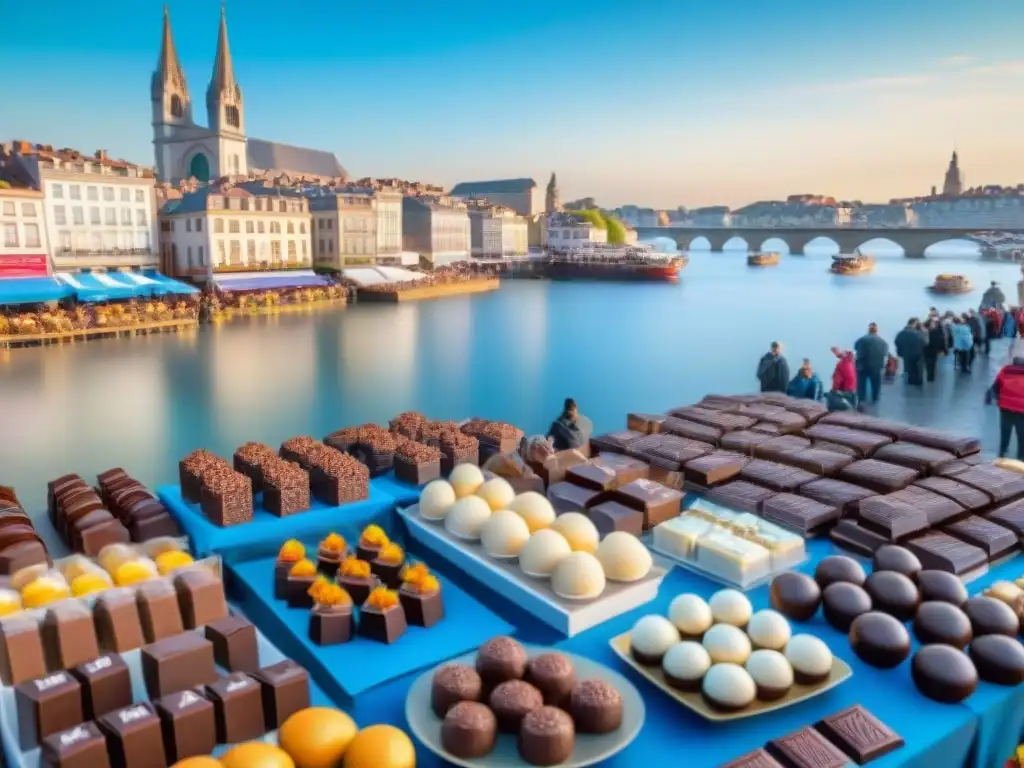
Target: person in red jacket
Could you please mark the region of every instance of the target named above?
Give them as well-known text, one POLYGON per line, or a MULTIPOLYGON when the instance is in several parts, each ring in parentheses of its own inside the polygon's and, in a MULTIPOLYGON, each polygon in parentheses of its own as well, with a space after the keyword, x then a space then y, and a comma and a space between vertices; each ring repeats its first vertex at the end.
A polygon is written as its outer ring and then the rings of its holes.
POLYGON ((1011 437, 1016 431, 1017 447, 1017 458, 1024 461, 1024 357, 1015 357, 1010 364, 1003 367, 998 373, 994 382, 987 395, 988 403, 995 397, 1000 413, 1000 441, 999 456, 1005 456, 1008 450, 1011 437))
POLYGON ((857 392, 857 378, 853 351, 843 351, 833 346, 832 351, 838 359, 832 378, 832 389, 843 392, 857 392))

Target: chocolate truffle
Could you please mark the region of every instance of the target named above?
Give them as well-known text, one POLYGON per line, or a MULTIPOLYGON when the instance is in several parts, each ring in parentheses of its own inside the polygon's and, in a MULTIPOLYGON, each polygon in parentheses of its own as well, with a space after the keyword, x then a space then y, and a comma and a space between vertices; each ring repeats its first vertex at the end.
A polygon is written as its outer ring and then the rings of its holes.
POLYGON ((489 689, 509 680, 520 679, 524 676, 528 660, 526 651, 519 642, 509 636, 499 636, 486 641, 478 650, 475 665, 485 687, 489 689))
POLYGON ((205 636, 213 644, 215 664, 229 671, 255 672, 259 667, 258 647, 255 627, 246 619, 238 615, 230 615, 207 624, 205 628, 205 636))
POLYGON ((519 753, 526 762, 532 765, 547 766, 563 763, 571 757, 575 744, 575 728, 572 718, 564 711, 558 708, 545 706, 531 712, 523 718, 517 742, 519 753))
POLYGON ((441 729, 441 745, 447 752, 456 757, 466 759, 478 758, 488 754, 493 750, 497 739, 497 720, 495 714, 484 704, 473 701, 464 701, 456 704, 449 709, 444 718, 441 729))
POLYGON ((815 614, 821 601, 821 591, 816 581, 805 574, 791 571, 783 573, 773 579, 770 588, 770 598, 772 606, 777 610, 789 618, 798 621, 807 621, 815 614))
POLYGON ((568 658, 561 654, 552 652, 539 655, 529 661, 524 678, 542 692, 545 704, 551 706, 561 706, 565 708, 576 681, 575 673, 572 665, 568 658))
POLYGON ((620 727, 623 717, 623 701, 620 693, 611 684, 599 679, 582 680, 574 686, 571 693, 569 709, 578 732, 592 734, 601 734, 613 731, 620 727))
POLYGON ((968 598, 968 593, 962 581, 952 573, 936 570, 923 570, 917 574, 917 584, 920 595, 922 601, 936 601, 949 603, 958 607, 962 607, 968 598))
POLYGON ((846 582, 859 586, 863 586, 866 576, 863 567, 857 561, 850 557, 842 555, 834 555, 823 558, 816 568, 814 577, 820 588, 824 591, 831 583, 846 582))
POLYGON ((905 626, 889 614, 873 611, 861 615, 852 622, 849 632, 849 640, 854 651, 866 664, 885 669, 895 667, 905 660, 910 652, 910 637, 905 626))
POLYGON ((489 704, 497 719, 499 728, 502 732, 511 733, 517 732, 523 717, 530 712, 543 706, 543 697, 539 690, 522 680, 509 680, 496 687, 489 696, 489 704))
POLYGON ((293 713, 306 709, 310 706, 309 680, 307 671, 292 660, 286 659, 261 669, 252 675, 260 684, 266 731, 276 731, 293 713))
POLYGON ((260 685, 249 675, 240 672, 230 674, 206 687, 206 696, 214 703, 218 743, 238 743, 258 738, 265 733, 265 722, 260 685))
POLYGON ((160 721, 149 703, 140 703, 105 715, 97 723, 100 729, 106 735, 111 768, 133 768, 137 766, 155 767, 164 765, 166 759, 160 721))
POLYGON ((83 722, 84 718, 81 687, 80 683, 67 672, 61 671, 47 676, 19 684, 14 690, 20 746, 25 751, 32 749, 44 738, 83 722))
POLYGON ((853 621, 859 616, 872 610, 873 604, 870 596, 865 589, 855 583, 844 581, 836 581, 827 586, 823 593, 823 614, 826 620, 834 627, 843 632, 848 632, 853 621))
POLYGON ((935 601, 922 603, 916 613, 913 624, 915 635, 921 644, 931 644, 936 643, 949 645, 962 650, 971 641, 973 634, 970 620, 961 609, 948 603, 935 601))
POLYGON ((1017 639, 998 634, 989 634, 975 639, 968 648, 969 655, 975 666, 979 676, 983 680, 1005 686, 1014 686, 1024 682, 1024 648, 1017 639))
POLYGON ((994 598, 983 596, 978 596, 968 599, 964 604, 963 609, 971 623, 975 637, 992 634, 1000 634, 1014 637, 1019 633, 1020 625, 1017 615, 1003 602, 994 598))
POLYGON ((880 547, 875 551, 872 563, 873 571, 895 571, 913 579, 922 569, 922 565, 918 557, 905 548, 897 545, 887 544, 880 547))
POLYGON ((902 621, 908 621, 913 617, 920 602, 920 596, 917 587, 909 577, 899 572, 893 571, 875 571, 867 577, 864 586, 866 592, 870 595, 874 609, 889 614, 902 621))
POLYGON ((919 691, 924 695, 934 700, 944 703, 957 703, 964 700, 976 689, 978 682, 978 674, 973 663, 965 652, 947 645, 936 644, 923 646, 915 653, 912 662, 912 677, 919 691))
POLYGON ((431 706, 436 715, 440 718, 444 718, 450 708, 460 702, 478 702, 483 696, 483 683, 480 676, 475 669, 463 664, 452 663, 440 667, 433 675, 431 693, 431 706))
POLYGON ((173 764, 188 757, 211 754, 216 746, 216 730, 214 705, 196 691, 186 690, 159 699, 154 703, 157 714, 160 719, 164 743, 168 761, 173 764))
POLYGON ((131 678, 127 665, 119 655, 105 655, 91 661, 85 662, 70 671, 82 686, 84 715, 86 720, 94 720, 109 712, 129 706, 132 702, 131 678))
POLYGON ((93 722, 87 722, 45 738, 42 742, 40 757, 40 765, 46 768, 111 768, 107 753, 106 739, 93 722))

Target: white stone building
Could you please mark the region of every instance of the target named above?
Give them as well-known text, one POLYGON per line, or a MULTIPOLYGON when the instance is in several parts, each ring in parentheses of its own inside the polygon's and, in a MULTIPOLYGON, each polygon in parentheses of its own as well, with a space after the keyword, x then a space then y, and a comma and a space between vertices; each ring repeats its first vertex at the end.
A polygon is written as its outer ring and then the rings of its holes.
POLYGON ((421 265, 427 268, 441 267, 455 262, 468 260, 471 246, 470 223, 466 205, 448 196, 425 196, 407 196, 403 198, 402 224, 403 228, 403 250, 418 253, 421 265))
POLYGON ((475 201, 468 204, 468 214, 470 222, 471 256, 478 258, 511 258, 527 256, 529 249, 528 224, 526 219, 516 213, 513 209, 483 201, 475 201))
POLYGON ((545 244, 548 249, 559 252, 579 251, 586 252, 594 250, 594 246, 600 244, 607 244, 608 240, 607 230, 596 226, 584 218, 573 213, 561 212, 548 215, 545 224, 545 244))
POLYGON ((512 209, 520 215, 527 217, 543 213, 545 209, 544 193, 532 178, 511 179, 460 183, 453 187, 450 194, 454 197, 466 200, 486 200, 493 204, 505 206, 512 209))
POLYGON ((4 180, 0 184, 0 278, 44 277, 50 273, 50 261, 43 215, 43 195, 39 191, 4 180))

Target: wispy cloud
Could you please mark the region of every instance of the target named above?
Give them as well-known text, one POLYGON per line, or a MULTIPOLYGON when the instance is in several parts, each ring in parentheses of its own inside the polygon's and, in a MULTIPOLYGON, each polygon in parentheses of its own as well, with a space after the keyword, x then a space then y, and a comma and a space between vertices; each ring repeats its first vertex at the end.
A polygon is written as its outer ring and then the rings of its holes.
POLYGON ((919 75, 901 75, 859 78, 847 81, 812 84, 798 89, 803 92, 823 93, 828 92, 865 91, 903 89, 919 87, 930 83, 933 78, 929 75, 921 74, 919 75))
POLYGON ((975 75, 1010 76, 1024 74, 1024 60, 1007 60, 977 66, 970 68, 968 72, 975 75))
POLYGON ((957 55, 953 55, 943 59, 939 63, 941 67, 948 68, 963 68, 975 62, 976 58, 975 56, 967 54, 959 54, 957 55))

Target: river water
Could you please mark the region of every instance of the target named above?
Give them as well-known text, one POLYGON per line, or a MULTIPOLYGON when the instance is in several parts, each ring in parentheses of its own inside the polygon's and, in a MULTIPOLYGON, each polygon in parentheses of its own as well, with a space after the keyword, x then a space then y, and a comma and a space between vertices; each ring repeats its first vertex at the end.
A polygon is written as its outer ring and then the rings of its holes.
MULTIPOLYGON (((831 345, 850 346, 873 320, 890 341, 911 314, 924 314, 930 304, 959 311, 978 304, 983 287, 998 279, 1009 297, 1016 294, 1019 267, 961 259, 908 260, 882 257, 872 275, 854 278, 832 277, 825 257, 784 256, 780 267, 748 269, 743 253, 695 253, 679 285, 521 282, 509 281, 493 294, 392 306, 374 305, 240 320, 195 332, 0 352, 0 484, 14 485, 27 508, 43 508, 46 481, 72 471, 87 477, 117 465, 149 485, 174 481, 178 459, 201 446, 226 456, 247 439, 275 444, 298 433, 321 437, 334 429, 367 421, 383 422, 401 410, 418 409, 435 418, 491 417, 510 421, 532 432, 545 431, 566 396, 574 396, 600 432, 623 427, 627 411, 660 411, 698 399, 707 393, 752 391, 757 360, 775 339, 783 343, 793 371, 808 356, 827 382, 833 365, 831 345), (965 273, 979 289, 968 296, 937 298, 924 291, 939 271, 965 273)), ((885 387, 880 414, 983 436, 988 450, 994 449, 995 413, 981 404, 993 366, 977 365, 973 377, 961 377, 946 366, 935 385, 909 394, 900 382, 885 387)))

